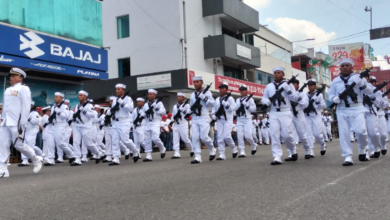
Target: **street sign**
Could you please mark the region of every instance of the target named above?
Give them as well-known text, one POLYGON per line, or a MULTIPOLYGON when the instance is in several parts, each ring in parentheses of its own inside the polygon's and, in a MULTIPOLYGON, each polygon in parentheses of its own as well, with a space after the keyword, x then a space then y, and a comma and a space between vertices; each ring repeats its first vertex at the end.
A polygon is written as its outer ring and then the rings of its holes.
POLYGON ((390 36, 390 27, 385 27, 383 28, 371 29, 370 32, 370 40, 373 40, 385 38, 389 38, 390 36))

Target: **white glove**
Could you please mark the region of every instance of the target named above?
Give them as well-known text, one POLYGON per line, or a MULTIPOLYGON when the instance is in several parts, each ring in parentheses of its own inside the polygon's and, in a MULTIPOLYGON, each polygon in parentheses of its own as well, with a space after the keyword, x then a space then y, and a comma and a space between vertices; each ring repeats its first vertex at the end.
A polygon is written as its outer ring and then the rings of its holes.
POLYGON ((365 85, 365 78, 364 80, 359 77, 356 77, 356 80, 354 81, 359 88, 365 85))
POLYGON ((204 100, 206 96, 204 95, 206 94, 200 93, 198 97, 202 100, 204 100))
POLYGON ((265 99, 261 100, 262 104, 269 106, 271 105, 271 101, 269 100, 263 100, 265 99))
POLYGON ((146 116, 144 112, 141 112, 140 115, 140 117, 145 117, 146 116))
POLYGON ((182 106, 180 106, 179 109, 182 113, 184 111, 184 107, 182 106))
POLYGON ((249 107, 250 105, 250 103, 248 101, 245 105, 245 107, 249 107))
POLYGON ((55 107, 54 111, 57 113, 61 112, 59 111, 61 110, 57 107, 55 107))
POLYGON ((83 106, 80 106, 78 110, 81 111, 84 109, 83 106))
POLYGON ((332 103, 339 104, 340 102, 340 98, 337 96, 335 96, 332 101, 334 102, 332 103))
POLYGON ((218 120, 217 119, 215 115, 212 115, 212 119, 214 120, 218 120))
POLYGON ((287 92, 291 91, 291 88, 289 84, 288 83, 284 83, 283 85, 283 89, 287 92))
POLYGON ((247 101, 244 100, 242 103, 242 105, 246 106, 247 105, 247 101))
POLYGON ((111 115, 111 111, 107 111, 106 115, 110 116, 111 115))
POLYGON ((155 102, 153 103, 152 103, 151 107, 153 107, 153 108, 158 104, 155 102))
POLYGON ((116 101, 120 104, 124 104, 122 103, 124 102, 122 98, 120 98, 116 101))
POLYGON ((222 104, 225 108, 227 104, 228 106, 228 101, 227 103, 224 99, 224 101, 222 101, 222 104))

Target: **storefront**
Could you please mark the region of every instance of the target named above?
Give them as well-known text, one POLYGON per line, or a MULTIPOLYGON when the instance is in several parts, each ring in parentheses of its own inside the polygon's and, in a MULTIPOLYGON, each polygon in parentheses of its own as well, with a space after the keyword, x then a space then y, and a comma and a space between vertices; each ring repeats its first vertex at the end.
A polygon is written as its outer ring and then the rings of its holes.
POLYGON ((70 99, 70 105, 75 106, 77 102, 77 92, 82 89, 83 83, 89 80, 108 80, 107 67, 107 51, 101 48, 78 42, 18 27, 2 24, 0 24, 0 60, 0 102, 2 102, 4 90, 10 85, 7 78, 10 68, 14 67, 18 67, 26 71, 27 77, 23 83, 29 86, 32 93, 32 98, 38 106, 48 106, 54 101, 54 92, 59 91, 64 93, 66 98, 70 99))

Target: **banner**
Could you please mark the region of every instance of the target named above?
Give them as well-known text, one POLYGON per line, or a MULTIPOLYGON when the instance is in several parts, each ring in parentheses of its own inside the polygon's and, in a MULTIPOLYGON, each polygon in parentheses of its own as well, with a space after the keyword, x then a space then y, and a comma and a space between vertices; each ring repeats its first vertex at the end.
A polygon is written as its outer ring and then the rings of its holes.
MULTIPOLYGON (((23 82, 25 84, 30 88, 32 101, 34 101, 36 106, 43 107, 52 105, 54 101, 54 92, 60 92, 64 93, 66 99, 70 100, 69 104, 71 109, 79 103, 78 98, 78 92, 82 89, 82 85, 78 85, 74 84, 64 83, 31 79, 26 78, 23 82)), ((3 101, 4 85, 4 78, 1 78, 0 95, 0 103, 4 102, 3 101)), ((5 87, 7 88, 10 86, 8 80, 5 87)))
POLYGON ((338 62, 342 59, 346 58, 350 58, 354 60, 354 68, 355 72, 360 72, 364 67, 364 49, 363 44, 364 43, 360 42, 359 43, 355 43, 338 45, 330 45, 329 48, 329 54, 333 60, 332 64, 335 64, 334 68, 331 67, 331 78, 332 80, 338 76, 339 74, 339 69, 338 62))

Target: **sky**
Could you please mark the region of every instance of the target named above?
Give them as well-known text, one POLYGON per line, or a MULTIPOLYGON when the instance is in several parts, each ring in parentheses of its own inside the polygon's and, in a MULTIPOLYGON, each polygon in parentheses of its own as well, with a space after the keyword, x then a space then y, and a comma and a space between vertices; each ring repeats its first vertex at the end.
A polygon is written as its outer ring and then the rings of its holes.
POLYGON ((267 25, 268 28, 291 41, 297 41, 307 39, 315 38, 315 41, 300 42, 294 43, 294 54, 306 52, 308 47, 315 47, 315 51, 321 51, 328 54, 328 46, 349 43, 354 43, 358 42, 369 43, 374 49, 374 55, 378 57, 378 65, 385 69, 390 69, 390 65, 382 58, 386 55, 390 56, 390 38, 379 39, 371 41, 369 36, 370 24, 370 13, 364 10, 366 6, 372 6, 373 24, 373 28, 390 26, 390 0, 244 0, 245 3, 259 11, 259 16, 260 24, 267 25))

